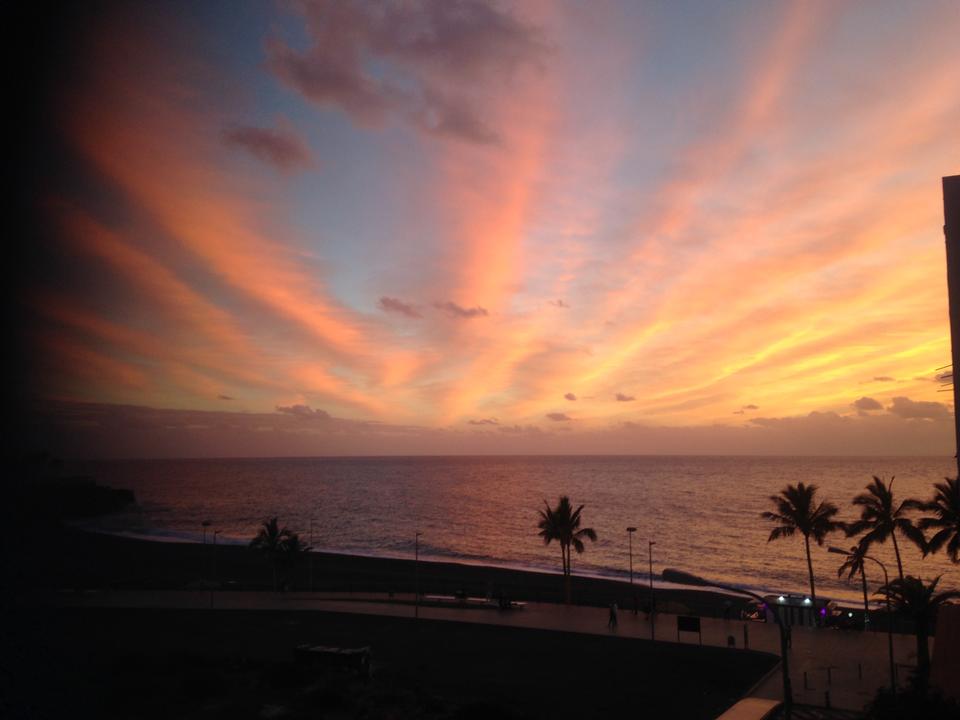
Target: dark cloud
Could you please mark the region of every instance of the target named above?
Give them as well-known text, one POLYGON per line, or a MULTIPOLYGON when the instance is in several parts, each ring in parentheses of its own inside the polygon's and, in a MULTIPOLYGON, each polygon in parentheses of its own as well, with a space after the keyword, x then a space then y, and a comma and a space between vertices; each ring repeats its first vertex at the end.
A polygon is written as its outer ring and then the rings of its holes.
POLYGON ((478 306, 471 308, 465 308, 452 301, 436 302, 432 304, 436 309, 441 310, 449 316, 454 318, 469 319, 488 315, 488 311, 485 308, 478 306))
POLYGON ((568 308, 570 307, 565 301, 561 299, 554 300, 548 301, 548 305, 549 304, 555 307, 562 308, 568 308))
POLYGON ((865 411, 882 410, 883 408, 882 404, 878 401, 876 399, 864 396, 853 402, 852 406, 860 411, 867 412, 865 411))
POLYGON ((635 397, 618 392, 615 396, 616 402, 630 402, 635 401, 635 397))
POLYGON ((250 126, 235 126, 224 129, 222 136, 225 144, 242 149, 260 160, 273 165, 282 171, 289 172, 310 168, 313 164, 310 150, 303 140, 291 132, 250 126))
POLYGON ((826 412, 814 411, 805 416, 772 418, 764 417, 752 418, 748 421, 756 426, 772 428, 795 427, 802 425, 809 425, 814 422, 818 426, 831 423, 842 423, 849 420, 832 411, 826 412))
POLYGON ((544 49, 537 32, 515 17, 512 12, 486 0, 422 0, 409 2, 371 3, 360 0, 319 0, 301 3, 312 47, 302 52, 276 39, 268 44, 268 62, 274 73, 284 82, 317 104, 339 108, 364 125, 378 125, 390 117, 399 117, 426 133, 477 143, 495 142, 498 134, 486 123, 477 101, 467 93, 491 83, 501 86, 522 65, 537 64, 544 49))
POLYGON ((565 399, 569 401, 577 401, 577 397, 574 393, 570 392, 569 392, 564 395, 565 399))
POLYGON ((563 422, 570 421, 573 419, 565 413, 558 412, 546 413, 546 417, 551 420, 557 422, 563 422))
POLYGON ((472 425, 499 425, 499 421, 495 418, 484 418, 480 419, 474 419, 468 420, 468 423, 472 425))
POLYGON ((379 299, 378 306, 381 310, 387 312, 398 313, 411 318, 418 318, 422 317, 413 305, 409 304, 398 299, 384 296, 379 299))
POLYGON ((905 419, 917 419, 946 420, 952 418, 952 414, 949 408, 944 404, 930 401, 915 401, 903 396, 892 398, 892 404, 886 409, 892 414, 905 419))
POLYGON ((326 411, 319 409, 315 410, 306 405, 298 404, 288 406, 276 406, 276 411, 279 413, 290 415, 300 418, 309 419, 330 419, 331 416, 326 411))
POLYGON ((228 395, 223 394, 219 394, 221 395, 218 395, 218 399, 226 401, 230 401, 234 399, 234 398, 228 395))
POLYGON ((502 426, 498 428, 501 433, 508 435, 542 435, 543 433, 542 429, 534 425, 528 425, 522 426, 517 424, 510 426, 502 426))
POLYGON ((741 415, 745 414, 745 412, 742 408, 741 410, 733 411, 733 414, 737 415, 741 415))
POLYGON ((423 107, 414 113, 413 118, 416 125, 427 134, 457 138, 478 144, 492 144, 498 142, 498 135, 470 108, 468 103, 434 93, 431 93, 428 101, 424 103, 423 107))
POLYGON ((872 378, 874 382, 894 382, 895 378, 888 376, 876 376, 872 378))
POLYGON ((541 429, 534 425, 498 425, 495 432, 479 432, 467 425, 461 430, 378 423, 332 417, 311 423, 300 416, 303 412, 258 412, 167 410, 144 407, 46 401, 33 406, 12 431, 19 447, 42 448, 64 457, 86 458, 141 457, 271 457, 321 455, 405 455, 534 453, 551 454, 688 454, 749 455, 848 456, 893 455, 953 455, 953 423, 909 420, 888 412, 843 416, 833 413, 811 413, 805 416, 752 419, 749 423, 672 427, 626 422, 604 428, 583 428, 581 423, 556 421, 541 429))
POLYGON ((758 408, 760 407, 754 404, 747 404, 749 405, 745 405, 740 409, 745 410, 749 410, 751 411, 756 410, 760 409, 758 408))

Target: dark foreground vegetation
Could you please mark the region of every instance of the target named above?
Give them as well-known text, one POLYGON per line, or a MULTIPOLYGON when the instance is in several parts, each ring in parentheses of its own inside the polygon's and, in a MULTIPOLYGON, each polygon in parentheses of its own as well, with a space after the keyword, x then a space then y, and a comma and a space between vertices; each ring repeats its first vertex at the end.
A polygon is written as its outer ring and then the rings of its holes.
POLYGON ((16 611, 6 643, 3 696, 10 705, 0 713, 7 717, 220 718, 572 718, 632 716, 712 719, 739 698, 776 660, 767 654, 656 643, 616 638, 394 618, 310 612, 50 609, 16 611), (369 681, 343 670, 307 667, 294 663, 294 648, 301 643, 372 648, 373 676, 369 681))

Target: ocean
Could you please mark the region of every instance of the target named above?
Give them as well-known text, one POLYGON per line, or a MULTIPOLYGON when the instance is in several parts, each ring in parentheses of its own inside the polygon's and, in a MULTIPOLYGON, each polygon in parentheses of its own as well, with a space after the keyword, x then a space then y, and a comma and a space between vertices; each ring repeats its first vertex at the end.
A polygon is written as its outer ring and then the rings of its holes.
MULTIPOLYGON (((559 572, 560 552, 556 545, 545 546, 537 534, 537 510, 566 493, 576 505, 584 504, 583 525, 593 527, 600 537, 573 561, 574 573, 627 579, 631 554, 627 526, 636 526, 632 549, 635 582, 647 582, 651 545, 654 576, 670 567, 754 590, 803 593, 809 589, 802 537, 767 542, 770 525, 759 514, 772 506, 768 498, 789 483, 816 483, 822 496, 841 507, 840 518, 851 520, 857 515, 850 501, 876 475, 895 478, 895 496, 928 499, 934 483, 957 470, 952 458, 826 458, 619 456, 407 457, 154 460, 87 462, 80 468, 104 484, 134 490, 138 504, 133 510, 93 521, 92 529, 169 541, 200 542, 208 520, 207 541, 219 530, 218 542, 243 543, 252 538, 264 518, 275 516, 319 550, 387 557, 412 557, 417 532, 421 558, 559 572)), ((814 545, 813 561, 819 595, 845 601, 863 601, 859 583, 836 577, 842 557, 814 545)), ((905 572, 927 578, 943 573, 942 585, 960 589, 960 569, 941 554, 923 559, 915 546, 900 542, 905 572)), ((896 574, 892 542, 873 551, 896 574)), ((848 548, 854 543, 839 532, 826 543, 848 548)), ((871 591, 879 584, 879 569, 867 570, 871 591)))

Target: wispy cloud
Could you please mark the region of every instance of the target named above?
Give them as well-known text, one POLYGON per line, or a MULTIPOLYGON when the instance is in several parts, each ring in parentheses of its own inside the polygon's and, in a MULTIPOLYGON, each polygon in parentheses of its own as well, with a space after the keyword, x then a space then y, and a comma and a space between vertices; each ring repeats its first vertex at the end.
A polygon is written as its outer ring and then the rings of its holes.
POLYGON ((312 155, 306 143, 291 131, 241 125, 229 126, 223 130, 223 140, 227 145, 242 149, 262 161, 269 163, 281 171, 290 172, 310 168, 313 164, 312 155))
POLYGON ((392 313, 397 313, 410 318, 421 318, 422 316, 418 310, 411 304, 405 302, 398 299, 385 296, 379 298, 378 307, 385 312, 392 313))
POLYGON ((432 304, 436 309, 440 310, 450 317, 462 319, 469 319, 488 316, 488 311, 484 308, 479 306, 471 307, 464 307, 452 301, 445 301, 443 302, 436 302, 432 304))
POLYGON ((449 3, 430 0, 377 6, 358 1, 330 3, 319 0, 301 4, 312 45, 304 52, 275 37, 268 45, 269 65, 281 80, 318 105, 338 107, 362 125, 380 125, 389 117, 398 117, 425 133, 480 144, 494 143, 499 137, 471 90, 491 80, 502 80, 524 64, 536 63, 543 49, 537 31, 500 6, 476 0, 449 3), (392 72, 372 72, 365 60, 372 59, 392 72), (404 75, 406 82, 392 80, 395 75, 404 75))
POLYGON ((147 406, 223 409, 226 396, 242 399, 242 408, 304 430, 303 418, 274 408, 321 407, 335 418, 376 421, 440 444, 456 434, 510 438, 512 452, 561 432, 609 450, 686 437, 710 448, 708 430, 744 449, 762 432, 782 449, 799 447, 789 434, 835 449, 841 436, 860 449, 896 447, 895 430, 926 448, 923 436, 941 441, 949 412, 929 373, 949 359, 942 249, 929 242, 929 228, 943 224, 939 193, 930 186, 947 156, 960 156, 955 12, 917 3, 891 19, 856 6, 801 2, 719 14, 709 42, 691 42, 697 62, 677 65, 660 44, 638 41, 673 28, 679 10, 629 12, 615 2, 587 10, 565 3, 306 3, 264 28, 190 27, 198 36, 237 32, 237 63, 223 63, 202 41, 173 49, 147 22, 102 26, 77 58, 77 84, 57 99, 65 134, 49 147, 68 146, 84 187, 56 183, 60 196, 37 198, 54 237, 38 254, 61 259, 23 301, 37 348, 39 387, 49 396, 147 406), (252 93, 237 93, 237 66, 262 67, 264 51, 270 71, 252 93), (886 36, 917 37, 878 80, 886 36), (585 412, 553 420, 560 398, 585 412), (861 42, 836 29, 868 26, 861 42), (314 148, 325 172, 294 172, 312 164, 314 148), (866 383, 875 406, 850 392, 866 383), (597 35, 605 37, 605 53, 591 53, 597 35), (672 67, 669 84, 650 68, 672 67), (477 431, 495 417, 499 432, 477 431))

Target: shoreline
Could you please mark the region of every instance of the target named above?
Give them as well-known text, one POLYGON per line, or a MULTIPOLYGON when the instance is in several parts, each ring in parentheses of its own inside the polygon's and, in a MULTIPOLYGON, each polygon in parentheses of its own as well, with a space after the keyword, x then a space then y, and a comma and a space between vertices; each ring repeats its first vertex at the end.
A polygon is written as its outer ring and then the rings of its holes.
MULTIPOLYGON (((66 527, 45 536, 49 543, 25 563, 22 574, 28 576, 24 585, 58 590, 115 589, 169 590, 174 589, 273 590, 272 566, 261 554, 242 545, 159 542, 66 527)), ((505 597, 513 600, 562 603, 565 597, 561 573, 448 561, 420 560, 313 551, 295 567, 281 573, 284 587, 291 591, 404 593, 415 592, 449 595, 463 591, 473 597, 505 597)), ((664 584, 662 580, 654 585, 654 604, 658 611, 697 614, 716 617, 729 613, 736 617, 750 604, 750 599, 720 590, 664 584)), ((648 583, 633 583, 612 578, 574 574, 570 580, 574 604, 604 607, 616 602, 622 610, 647 608, 650 601, 648 583)))
MULTIPOLYGON (((185 545, 205 547, 212 547, 212 541, 203 542, 201 534, 175 530, 166 533, 158 528, 149 531, 125 530, 115 530, 72 524, 74 528, 82 532, 143 542, 149 542, 167 545, 185 545)), ((472 558, 455 555, 440 555, 421 552, 419 562, 425 564, 456 565, 498 571, 503 570, 514 572, 563 577, 560 570, 482 558, 472 558)), ((329 556, 403 562, 410 561, 409 553, 398 553, 352 550, 323 547, 314 547, 312 553, 314 557, 329 556)), ((667 591, 674 590, 708 592, 735 597, 742 595, 719 588, 709 591, 699 587, 672 582, 662 579, 654 572, 653 589, 667 591)), ((574 577, 607 582, 629 583, 626 571, 610 570, 606 572, 596 571, 575 572, 574 577)), ((217 549, 234 548, 247 548, 249 541, 236 538, 218 541, 217 549)), ((634 584, 640 589, 649 587, 649 574, 638 570, 634 574, 634 584)), ((756 586, 742 586, 751 592, 770 595, 797 591, 776 591, 756 586)))
MULTIPOLYGON (((152 529, 146 531, 105 529, 82 523, 70 523, 71 527, 81 532, 132 541, 167 545, 209 548, 208 552, 213 552, 212 541, 203 542, 201 534, 184 531, 152 529)), ((450 565, 495 573, 505 572, 554 577, 559 581, 563 574, 557 570, 483 558, 451 557, 420 552, 419 561, 422 565, 450 565)), ((311 554, 314 558, 339 558, 345 561, 351 559, 406 563, 414 561, 406 554, 385 552, 344 550, 314 547, 311 554)), ((706 588, 667 581, 655 573, 652 584, 655 592, 690 592, 711 594, 733 599, 744 600, 742 594, 720 588, 706 588)), ((612 570, 607 573, 593 571, 575 572, 573 576, 587 582, 616 583, 630 587, 626 572, 612 570)), ((217 545, 217 552, 228 552, 232 549, 242 548, 248 551, 248 541, 228 537, 227 541, 220 540, 217 545)), ((636 570, 634 585, 638 593, 643 594, 650 586, 648 573, 636 570)), ((788 594, 794 591, 774 590, 757 586, 732 585, 760 595, 788 594)), ((664 568, 665 572, 678 568, 664 568)))

